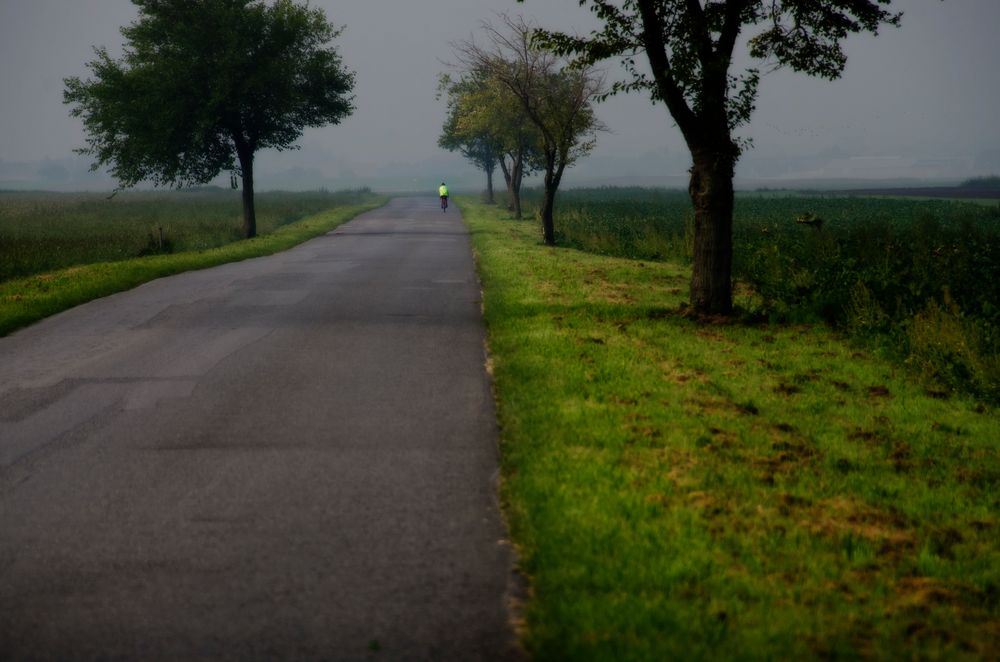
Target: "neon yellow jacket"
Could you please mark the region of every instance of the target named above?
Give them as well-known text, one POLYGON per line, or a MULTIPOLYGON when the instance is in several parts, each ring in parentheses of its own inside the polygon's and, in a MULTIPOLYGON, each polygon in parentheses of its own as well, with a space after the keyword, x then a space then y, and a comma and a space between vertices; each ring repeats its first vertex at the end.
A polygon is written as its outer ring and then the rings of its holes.
POLYGON ((449 194, 448 189, 446 185, 442 184, 439 188, 439 196, 442 197, 447 197, 449 194))

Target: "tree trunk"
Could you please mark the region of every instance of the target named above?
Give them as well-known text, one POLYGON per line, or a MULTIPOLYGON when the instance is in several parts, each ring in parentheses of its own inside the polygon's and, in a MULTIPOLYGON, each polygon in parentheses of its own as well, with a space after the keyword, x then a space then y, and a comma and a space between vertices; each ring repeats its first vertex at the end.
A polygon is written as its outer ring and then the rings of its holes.
POLYGON ((511 178, 509 190, 515 219, 519 220, 523 218, 520 194, 521 190, 521 183, 523 176, 523 156, 519 155, 516 161, 514 161, 511 173, 511 178))
POLYGON ((485 168, 487 177, 487 204, 495 204, 493 182, 493 175, 495 166, 492 162, 488 167, 485 168))
POLYGON ((541 211, 541 217, 543 229, 543 239, 545 244, 549 246, 555 246, 554 229, 554 204, 556 195, 565 166, 566 154, 562 154, 557 167, 555 156, 547 158, 547 165, 544 180, 544 193, 541 211))
POLYGON ((733 184, 734 165, 732 157, 712 151, 700 152, 693 150, 693 165, 691 169, 689 192, 694 208, 695 224, 693 264, 690 295, 692 306, 697 313, 705 315, 730 315, 732 311, 732 234, 734 199, 733 184))
POLYGON ((506 184, 508 195, 507 208, 510 212, 513 208, 512 177, 511 170, 507 164, 504 156, 501 156, 499 160, 500 167, 506 184))
POLYGON ((243 233, 243 237, 247 239, 255 237, 257 233, 254 200, 253 169, 253 152, 249 147, 237 145, 237 149, 242 179, 243 233))
POLYGON ((554 246, 555 242, 554 237, 554 225, 553 216, 555 193, 555 189, 550 186, 548 173, 547 173, 541 211, 543 235, 543 240, 546 245, 550 246, 554 246))

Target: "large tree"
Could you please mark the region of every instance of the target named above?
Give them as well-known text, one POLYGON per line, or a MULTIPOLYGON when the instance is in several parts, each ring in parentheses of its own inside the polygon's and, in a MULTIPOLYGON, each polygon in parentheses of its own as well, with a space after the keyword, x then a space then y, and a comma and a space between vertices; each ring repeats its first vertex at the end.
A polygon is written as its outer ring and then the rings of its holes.
POLYGON ((541 216, 544 242, 551 246, 555 243, 553 214, 555 197, 565 170, 594 148, 596 133, 604 128, 594 112, 593 103, 604 91, 603 77, 588 65, 569 67, 551 52, 538 47, 534 41, 535 26, 521 18, 502 16, 503 26, 498 28, 489 23, 483 24, 489 45, 481 46, 471 41, 463 42, 457 46, 459 58, 471 69, 487 72, 489 77, 498 82, 518 101, 525 116, 538 133, 544 189, 541 216))
POLYGON ((77 151, 95 157, 94 169, 107 165, 123 189, 144 182, 179 186, 206 183, 226 169, 242 179, 243 236, 256 236, 253 170, 255 153, 262 149, 291 149, 304 128, 335 124, 352 111, 354 74, 346 70, 330 42, 341 32, 328 22, 322 10, 288 0, 131 0, 140 9, 137 20, 121 30, 126 42, 121 60, 113 59, 104 48, 95 49, 97 59, 89 63, 93 79, 67 78, 63 101, 72 105, 71 115, 83 118, 88 146, 77 151))
POLYGON ((841 44, 850 33, 877 33, 882 24, 899 25, 900 15, 888 11, 891 0, 602 0, 578 0, 601 21, 602 28, 585 37, 555 32, 539 33, 542 42, 556 54, 574 56, 580 65, 590 65, 609 58, 620 58, 629 76, 612 87, 612 92, 640 90, 648 92, 653 100, 665 103, 693 155, 689 189, 695 212, 695 228, 691 302, 694 309, 703 314, 730 314, 732 307, 732 232, 734 168, 744 146, 733 133, 752 117, 760 73, 753 66, 735 75, 731 72, 734 50, 745 28, 758 28, 748 41, 750 57, 828 79, 840 77, 847 60, 841 44), (643 56, 650 66, 648 70, 635 61, 643 56))

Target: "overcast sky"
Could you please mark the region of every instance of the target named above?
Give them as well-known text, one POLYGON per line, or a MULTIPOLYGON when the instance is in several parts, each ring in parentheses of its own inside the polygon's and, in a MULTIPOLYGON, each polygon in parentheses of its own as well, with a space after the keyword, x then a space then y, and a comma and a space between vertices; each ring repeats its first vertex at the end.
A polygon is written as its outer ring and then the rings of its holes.
MULTIPOLYGON (((843 78, 832 83, 780 70, 763 77, 755 118, 742 132, 756 143, 740 165, 743 176, 941 176, 943 170, 962 177, 990 167, 1000 172, 1000 53, 1000 0, 896 0, 893 4, 904 11, 903 28, 851 39, 847 45, 849 61, 843 78)), ((443 103, 435 99, 436 79, 451 56, 450 42, 470 37, 497 10, 523 13, 547 27, 583 32, 591 26, 590 14, 574 0, 530 0, 521 6, 509 0, 311 0, 336 24, 348 27, 337 43, 346 65, 357 72, 357 111, 340 125, 307 131, 297 152, 261 155, 257 165, 261 173, 299 167, 327 177, 405 174, 436 168, 447 172, 427 173, 430 179, 473 174, 461 161, 443 154, 435 145, 444 114, 443 103)), ((88 74, 84 64, 93 58, 92 47, 102 45, 118 53, 122 41, 118 28, 136 18, 135 8, 128 0, 0 0, 0 161, 7 163, 65 159, 84 143, 81 125, 62 103, 63 77, 88 74)), ((581 178, 599 173, 631 178, 680 175, 688 163, 683 143, 664 108, 637 94, 602 103, 599 113, 612 132, 600 136, 598 150, 578 168, 581 178)))

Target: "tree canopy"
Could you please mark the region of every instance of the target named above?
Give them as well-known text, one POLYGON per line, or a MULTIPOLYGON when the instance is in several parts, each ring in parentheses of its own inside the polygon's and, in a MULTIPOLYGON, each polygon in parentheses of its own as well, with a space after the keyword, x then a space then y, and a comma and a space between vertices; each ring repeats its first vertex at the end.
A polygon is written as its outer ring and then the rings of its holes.
POLYGON ((449 75, 441 75, 439 82, 439 96, 446 96, 448 112, 438 140, 439 146, 450 151, 457 151, 478 168, 482 169, 487 175, 487 197, 490 204, 494 202, 492 176, 502 152, 501 139, 491 126, 484 126, 470 120, 477 115, 476 111, 481 107, 477 98, 484 82, 471 75, 462 76, 459 80, 453 80, 449 75))
POLYGON ((71 115, 83 118, 88 144, 78 152, 95 157, 94 169, 105 165, 123 188, 143 182, 180 186, 206 183, 226 169, 243 178, 244 236, 256 234, 253 200, 253 159, 258 149, 291 149, 304 128, 335 124, 353 111, 354 74, 345 69, 338 53, 329 43, 340 34, 320 9, 285 0, 268 3, 257 0, 131 0, 139 8, 139 19, 121 30, 125 40, 122 59, 113 59, 105 48, 95 48, 96 59, 87 65, 94 76, 86 81, 76 77, 65 79, 64 102, 72 106, 71 115))
POLYGON ((526 115, 521 103, 506 87, 486 70, 474 69, 463 72, 457 80, 448 75, 441 76, 441 89, 448 97, 448 111, 439 145, 447 149, 455 149, 455 145, 460 145, 460 151, 480 167, 484 167, 486 158, 490 158, 491 169, 499 164, 506 183, 509 207, 517 218, 521 218, 520 190, 523 176, 541 168, 541 140, 537 129, 526 115))
POLYGON ((901 14, 889 12, 890 0, 580 0, 600 21, 602 27, 587 36, 537 30, 536 39, 556 54, 573 57, 579 66, 587 66, 611 58, 620 60, 628 76, 612 85, 611 92, 643 91, 666 105, 693 155, 689 190, 695 210, 695 239, 691 297, 695 310, 708 314, 729 314, 732 307, 731 289, 733 178, 735 164, 744 147, 733 131, 748 121, 753 113, 760 73, 755 66, 738 73, 731 72, 735 47, 746 29, 755 31, 746 39, 751 58, 829 79, 840 77, 847 61, 842 42, 849 34, 865 32, 876 34, 882 25, 899 25, 901 14))
POLYGON ((488 22, 483 25, 488 44, 482 46, 470 40, 457 45, 458 57, 468 70, 479 72, 499 88, 502 95, 514 100, 523 116, 536 130, 540 167, 544 172, 544 197, 541 212, 544 242, 554 245, 553 205, 565 169, 594 149, 596 133, 604 129, 593 108, 593 103, 604 91, 604 78, 591 67, 584 65, 571 67, 557 55, 538 47, 534 40, 537 27, 521 18, 502 17, 503 26, 497 27, 488 22))

